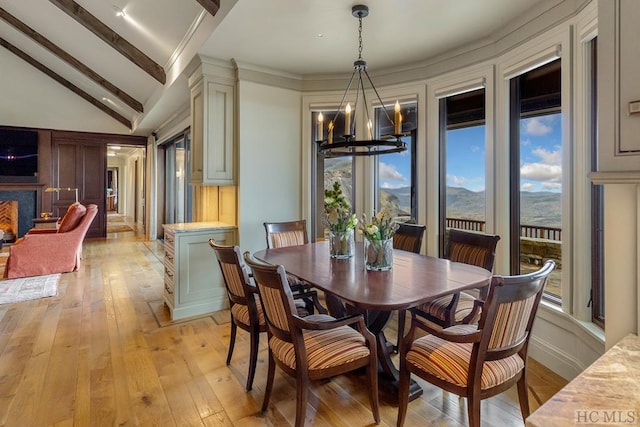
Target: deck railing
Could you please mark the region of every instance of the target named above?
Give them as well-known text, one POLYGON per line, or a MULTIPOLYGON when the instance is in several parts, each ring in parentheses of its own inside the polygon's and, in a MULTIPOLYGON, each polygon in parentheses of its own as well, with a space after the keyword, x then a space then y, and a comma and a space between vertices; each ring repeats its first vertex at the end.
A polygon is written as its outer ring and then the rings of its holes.
MULTIPOLYGON (((538 238, 555 241, 562 241, 562 228, 520 224, 520 237, 538 238)), ((485 228, 485 221, 459 218, 446 217, 446 224, 447 228, 453 228, 474 231, 484 232, 485 228)))

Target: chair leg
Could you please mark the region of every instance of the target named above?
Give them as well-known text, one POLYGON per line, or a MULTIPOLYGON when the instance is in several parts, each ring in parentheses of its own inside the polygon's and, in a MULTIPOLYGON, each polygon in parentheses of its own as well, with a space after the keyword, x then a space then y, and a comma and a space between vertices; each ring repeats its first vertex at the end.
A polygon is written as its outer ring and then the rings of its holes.
POLYGON ((401 354, 400 363, 399 377, 398 394, 398 412, 397 425, 398 427, 403 426, 406 416, 409 397, 409 393, 410 373, 406 366, 405 358, 407 354, 401 354))
POLYGON ((378 365, 377 357, 370 357, 370 362, 367 371, 369 383, 369 395, 372 413, 376 424, 380 423, 378 388, 378 378, 377 363, 378 365))
POLYGON ((246 390, 249 391, 252 389, 252 385, 255 374, 257 361, 259 342, 260 331, 258 327, 254 327, 250 333, 250 361, 248 375, 247 379, 246 390))
POLYGON ((524 369, 521 378, 518 380, 517 385, 518 394, 521 412, 524 421, 530 415, 530 411, 528 395, 528 389, 526 373, 526 369, 524 369))
POLYGON ((267 410, 271 392, 273 385, 275 373, 275 362, 271 351, 269 348, 268 357, 268 367, 267 382, 265 388, 265 392, 263 400, 262 411, 263 412, 267 410))
POLYGON ((397 340, 396 345, 394 351, 399 354, 401 342, 403 338, 404 334, 406 314, 406 310, 399 310, 398 313, 397 336, 397 340))
POLYGON ((308 397, 309 383, 309 378, 305 375, 300 375, 300 372, 299 372, 296 379, 296 414, 295 427, 304 427, 305 423, 306 413, 306 409, 308 397))
POLYGON ((467 406, 469 423, 469 427, 480 427, 480 401, 479 392, 477 397, 472 395, 467 396, 467 406))
POLYGON ((237 328, 233 318, 232 317, 231 322, 230 341, 229 346, 228 353, 226 361, 226 365, 229 365, 230 363, 233 352, 234 349, 236 336, 237 328))

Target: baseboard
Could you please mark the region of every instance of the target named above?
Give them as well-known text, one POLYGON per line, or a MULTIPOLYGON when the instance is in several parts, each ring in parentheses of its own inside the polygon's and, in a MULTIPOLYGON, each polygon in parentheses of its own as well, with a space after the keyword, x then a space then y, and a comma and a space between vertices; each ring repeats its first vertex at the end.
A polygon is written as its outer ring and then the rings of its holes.
POLYGON ((570 380, 574 378, 604 353, 604 338, 594 333, 593 329, 563 312, 554 309, 541 306, 538 314, 529 346, 529 356, 536 360, 565 379, 570 380))

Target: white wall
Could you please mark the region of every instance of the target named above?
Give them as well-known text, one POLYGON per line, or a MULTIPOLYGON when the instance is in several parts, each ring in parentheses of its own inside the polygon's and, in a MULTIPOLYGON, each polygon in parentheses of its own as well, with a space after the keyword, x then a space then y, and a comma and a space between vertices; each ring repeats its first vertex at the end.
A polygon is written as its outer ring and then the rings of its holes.
POLYGON ((242 249, 253 252, 265 248, 266 244, 263 221, 282 221, 302 218, 301 207, 301 113, 301 94, 297 91, 241 80, 238 84, 238 107, 237 111, 239 168, 238 175, 238 205, 239 245, 242 249))
POLYGON ((11 126, 63 130, 86 131, 119 134, 130 134, 129 129, 123 125, 49 77, 4 48, 0 48, 0 79, 4 84, 0 84, 0 124, 11 126))

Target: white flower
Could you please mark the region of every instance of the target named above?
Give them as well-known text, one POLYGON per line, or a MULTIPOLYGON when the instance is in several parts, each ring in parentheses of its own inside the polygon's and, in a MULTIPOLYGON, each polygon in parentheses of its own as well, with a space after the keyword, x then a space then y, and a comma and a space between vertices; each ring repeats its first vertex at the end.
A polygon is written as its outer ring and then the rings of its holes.
POLYGON ((374 234, 378 233, 379 230, 377 226, 378 225, 372 224, 368 226, 366 230, 367 234, 373 235, 374 234))

